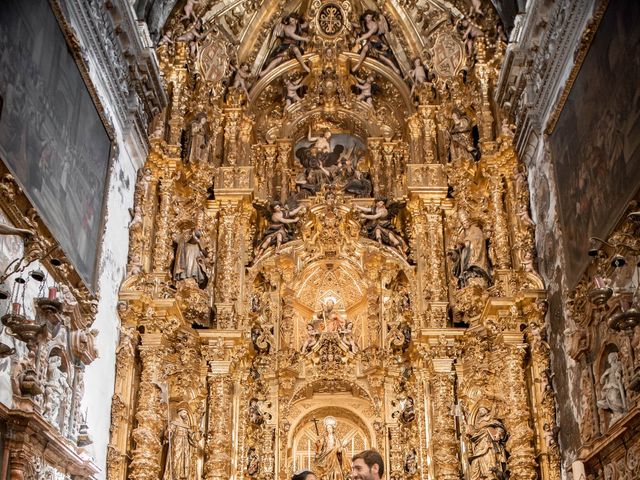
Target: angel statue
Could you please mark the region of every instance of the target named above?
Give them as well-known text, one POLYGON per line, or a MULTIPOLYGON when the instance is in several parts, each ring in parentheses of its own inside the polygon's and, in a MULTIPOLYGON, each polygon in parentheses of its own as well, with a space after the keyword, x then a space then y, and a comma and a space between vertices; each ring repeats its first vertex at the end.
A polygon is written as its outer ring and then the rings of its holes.
POLYGON ((293 237, 293 233, 291 226, 299 221, 299 217, 295 216, 300 212, 304 212, 304 206, 299 206, 291 210, 278 203, 274 204, 271 211, 260 203, 254 202, 254 207, 259 210, 266 216, 270 217, 271 223, 265 231, 262 239, 256 251, 256 258, 262 255, 271 245, 275 244, 276 248, 276 252, 280 249, 281 245, 290 241, 293 237))
POLYGON ((386 204, 384 200, 378 199, 373 207, 363 207, 355 205, 356 209, 360 211, 360 217, 368 221, 364 224, 368 237, 377 241, 381 245, 385 244, 394 248, 406 259, 406 252, 408 248, 404 240, 401 235, 392 224, 393 219, 406 204, 404 201, 393 201, 386 204))
POLYGON ((396 66, 395 58, 386 38, 386 34, 390 31, 388 23, 384 15, 367 9, 362 15, 360 21, 363 33, 356 40, 356 44, 363 42, 358 61, 352 72, 356 72, 369 54, 391 68, 395 72, 399 75, 401 74, 400 69, 396 66))
POLYGON ((303 30, 307 28, 307 23, 302 21, 298 14, 292 13, 283 18, 279 24, 274 29, 272 35, 272 39, 278 39, 279 43, 271 52, 267 60, 267 65, 260 74, 261 78, 276 67, 290 58, 296 58, 299 63, 308 74, 311 70, 304 62, 302 56, 304 52, 302 48, 302 44, 309 41, 308 37, 302 36, 303 30))

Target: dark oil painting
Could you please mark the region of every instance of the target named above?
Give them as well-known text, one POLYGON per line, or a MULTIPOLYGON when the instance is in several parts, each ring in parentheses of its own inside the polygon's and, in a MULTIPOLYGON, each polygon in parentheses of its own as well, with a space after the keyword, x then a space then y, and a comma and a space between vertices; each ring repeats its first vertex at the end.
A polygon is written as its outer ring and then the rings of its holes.
POLYGON ((606 237, 622 215, 629 201, 640 186, 640 27, 640 2, 615 0, 609 4, 578 74, 556 126, 550 137, 551 152, 555 165, 565 246, 568 288, 574 287, 588 263, 588 242, 590 237, 606 237))
POLYGON ((2 100, 2 110, 0 118, 0 156, 15 177, 90 289, 94 289, 96 260, 101 233, 104 194, 110 155, 111 142, 54 13, 47 0, 1 0, 0 5, 0 96, 2 100))

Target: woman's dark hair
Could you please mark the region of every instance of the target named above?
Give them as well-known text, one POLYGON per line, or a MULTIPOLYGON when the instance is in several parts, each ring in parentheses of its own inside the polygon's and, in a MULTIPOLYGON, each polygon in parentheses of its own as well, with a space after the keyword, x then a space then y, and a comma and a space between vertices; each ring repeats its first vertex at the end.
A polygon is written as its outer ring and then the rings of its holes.
POLYGON ((313 474, 313 472, 309 470, 303 470, 294 474, 291 480, 306 480, 308 475, 313 474))

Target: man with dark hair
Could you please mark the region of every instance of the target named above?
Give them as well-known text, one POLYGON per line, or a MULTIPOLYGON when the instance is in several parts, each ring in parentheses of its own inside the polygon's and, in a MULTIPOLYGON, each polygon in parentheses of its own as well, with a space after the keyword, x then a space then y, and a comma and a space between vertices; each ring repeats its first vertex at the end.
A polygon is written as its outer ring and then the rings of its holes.
POLYGON ((366 450, 352 457, 352 471, 351 469, 352 480, 381 480, 382 476, 384 473, 384 463, 381 454, 374 450, 366 450))

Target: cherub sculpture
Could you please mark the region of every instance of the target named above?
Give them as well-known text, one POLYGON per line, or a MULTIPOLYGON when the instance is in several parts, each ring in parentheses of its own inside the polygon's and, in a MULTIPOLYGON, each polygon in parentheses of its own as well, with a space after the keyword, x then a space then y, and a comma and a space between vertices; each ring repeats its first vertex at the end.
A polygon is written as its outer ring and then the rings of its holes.
POLYGON ((414 68, 410 70, 404 78, 410 80, 411 84, 411 88, 410 95, 413 97, 416 89, 420 87, 428 81, 429 76, 425 67, 420 58, 419 57, 414 60, 414 68))
POLYGON ((251 73, 250 68, 248 64, 243 62, 239 67, 230 66, 234 72, 233 81, 231 87, 242 92, 246 95, 247 101, 249 97, 248 84, 251 77, 251 73))
POLYGON ((392 224, 393 219, 406 204, 404 201, 394 201, 385 203, 383 199, 378 199, 373 207, 363 207, 355 205, 356 209, 360 211, 360 217, 365 220, 364 227, 369 238, 375 240, 381 245, 387 245, 395 249, 406 259, 407 245, 401 235, 392 224))
POLYGON ((302 44, 309 41, 308 37, 303 36, 303 31, 308 26, 297 14, 293 13, 284 17, 278 25, 273 29, 272 38, 279 42, 272 50, 267 60, 267 65, 260 74, 261 78, 276 67, 290 58, 295 58, 306 72, 309 73, 310 69, 304 62, 302 56, 304 53, 302 44))
POLYGON ((270 246, 275 244, 277 252, 281 246, 293 239, 293 232, 291 226, 299 221, 299 217, 295 216, 300 212, 304 212, 304 206, 299 206, 290 210, 279 203, 275 203, 270 210, 260 203, 254 201, 254 207, 260 211, 264 215, 270 218, 270 224, 266 230, 256 252, 256 257, 261 256, 270 246))
POLYGON ((197 56, 198 50, 198 41, 206 35, 210 31, 204 29, 204 25, 201 19, 197 19, 184 33, 176 38, 176 42, 181 42, 189 44, 189 52, 191 57, 194 58, 197 56))
POLYGON ((358 350, 358 347, 353 337, 353 321, 347 321, 345 325, 339 328, 340 339, 342 344, 350 351, 355 354, 358 350))
POLYGON ((391 68, 396 73, 400 75, 401 73, 395 62, 395 58, 386 38, 386 34, 390 31, 388 23, 384 15, 367 9, 360 18, 361 28, 363 33, 356 39, 356 44, 363 42, 358 61, 352 72, 356 72, 361 66, 367 56, 370 55, 391 68))
POLYGON ((285 95, 285 107, 288 107, 301 100, 302 98, 298 92, 306 86, 303 83, 303 77, 296 80, 289 78, 285 78, 284 83, 286 92, 285 95))
POLYGON ((375 89, 374 78, 372 75, 368 75, 365 80, 355 76, 357 83, 353 86, 360 91, 356 98, 358 101, 362 101, 373 107, 372 95, 375 89))
POLYGON ((187 1, 183 9, 183 15, 180 19, 181 21, 186 20, 196 19, 196 16, 194 11, 194 7, 198 4, 198 0, 187 0, 187 1))
POLYGON ((320 333, 315 327, 313 323, 309 323, 306 328, 307 332, 307 338, 304 342, 300 350, 302 354, 309 352, 317 345, 320 333))

